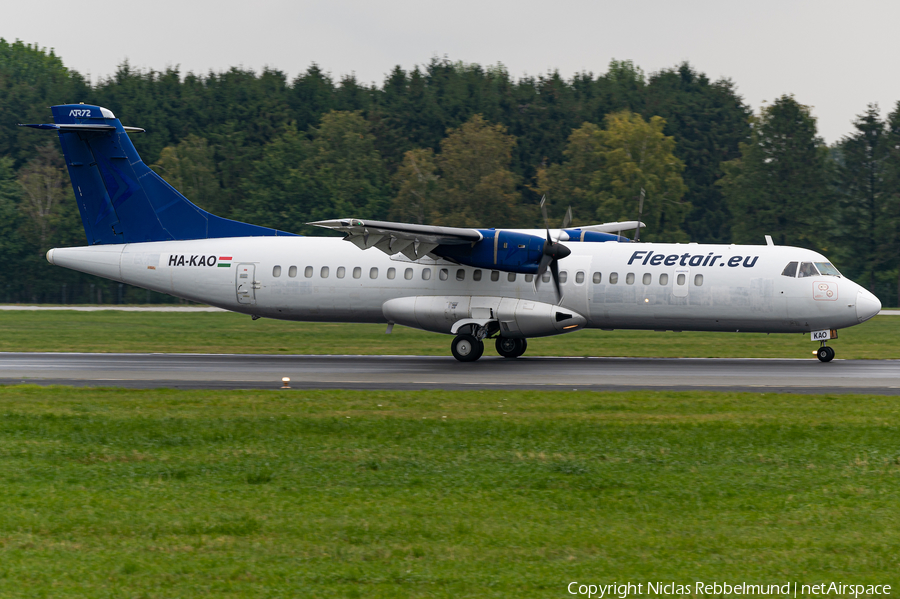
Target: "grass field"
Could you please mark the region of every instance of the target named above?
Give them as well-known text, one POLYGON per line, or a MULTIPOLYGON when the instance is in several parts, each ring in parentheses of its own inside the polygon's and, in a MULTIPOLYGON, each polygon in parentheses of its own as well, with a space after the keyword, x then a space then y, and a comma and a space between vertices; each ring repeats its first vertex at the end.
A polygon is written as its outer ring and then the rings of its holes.
MULTIPOLYGON (((383 325, 297 323, 264 319, 253 321, 247 316, 230 313, 163 313, 43 311, 0 311, 0 351, 129 352, 231 353, 449 355, 450 337, 397 326, 392 335, 385 335, 383 325)), ((806 334, 711 333, 589 330, 566 335, 529 340, 528 355, 658 357, 773 357, 814 359, 811 353, 817 346, 806 334)), ((840 331, 840 338, 833 343, 838 358, 853 359, 865 358, 874 359, 900 358, 900 316, 879 316, 861 325, 840 331)))
POLYGON ((895 397, 653 392, 610 393, 534 392, 343 392, 339 391, 191 392, 21 387, 0 387, 0 595, 4 597, 567 597, 568 582, 724 581, 766 584, 830 582, 900 584, 900 408, 895 397))

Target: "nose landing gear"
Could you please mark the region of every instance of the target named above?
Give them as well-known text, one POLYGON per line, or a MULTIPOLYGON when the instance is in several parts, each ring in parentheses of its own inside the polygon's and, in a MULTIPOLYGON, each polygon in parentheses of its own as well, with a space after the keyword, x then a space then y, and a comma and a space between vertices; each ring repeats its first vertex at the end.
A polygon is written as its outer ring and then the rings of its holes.
POLYGON ((827 346, 823 340, 819 349, 814 352, 817 357, 821 362, 826 363, 831 361, 835 356, 835 350, 831 347, 827 346))

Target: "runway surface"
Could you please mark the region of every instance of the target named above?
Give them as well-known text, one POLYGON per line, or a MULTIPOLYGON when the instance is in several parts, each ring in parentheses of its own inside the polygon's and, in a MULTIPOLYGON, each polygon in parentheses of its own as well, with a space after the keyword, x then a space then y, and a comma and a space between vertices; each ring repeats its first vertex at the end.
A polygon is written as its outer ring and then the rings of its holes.
POLYGON ((527 358, 512 360, 488 356, 475 363, 462 364, 450 357, 399 356, 280 356, 258 355, 19 353, 0 353, 0 384, 34 383, 101 386, 227 389, 279 388, 283 377, 289 377, 291 388, 396 389, 548 389, 572 390, 683 389, 747 390, 764 392, 841 393, 870 393, 900 395, 900 360, 836 360, 825 365, 816 360, 750 359, 527 358))

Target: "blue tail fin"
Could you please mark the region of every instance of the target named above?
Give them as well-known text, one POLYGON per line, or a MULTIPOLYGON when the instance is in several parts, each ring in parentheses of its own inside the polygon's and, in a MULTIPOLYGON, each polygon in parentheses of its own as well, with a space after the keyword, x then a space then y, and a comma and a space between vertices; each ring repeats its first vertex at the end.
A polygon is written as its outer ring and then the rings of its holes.
POLYGON ((150 241, 183 240, 228 237, 291 235, 285 232, 225 219, 211 214, 194 205, 147 166, 138 155, 126 132, 143 130, 123 127, 109 109, 83 104, 52 106, 55 125, 25 125, 31 127, 57 130, 89 244, 115 244, 150 241))

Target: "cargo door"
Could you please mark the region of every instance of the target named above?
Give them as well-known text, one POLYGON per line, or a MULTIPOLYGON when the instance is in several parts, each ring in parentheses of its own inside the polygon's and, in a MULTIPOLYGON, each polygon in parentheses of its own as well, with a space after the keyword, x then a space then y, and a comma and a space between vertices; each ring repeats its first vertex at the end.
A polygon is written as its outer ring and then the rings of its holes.
POLYGON ((592 256, 581 256, 571 255, 559 263, 560 271, 567 271, 566 280, 561 286, 563 295, 561 304, 566 307, 577 312, 586 318, 590 318, 589 311, 590 300, 593 293, 593 286, 590 281, 592 260, 592 256))

